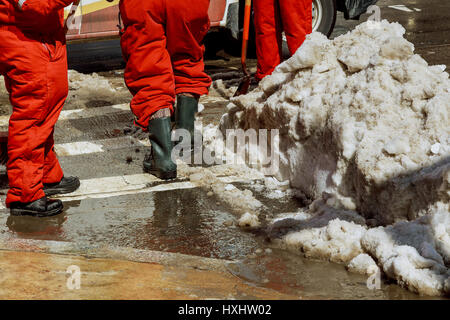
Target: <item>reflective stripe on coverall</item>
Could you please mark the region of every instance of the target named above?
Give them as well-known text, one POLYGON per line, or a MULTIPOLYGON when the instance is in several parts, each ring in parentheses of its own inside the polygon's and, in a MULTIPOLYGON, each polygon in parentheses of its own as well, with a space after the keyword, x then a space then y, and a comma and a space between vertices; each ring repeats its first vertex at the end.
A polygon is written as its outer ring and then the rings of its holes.
POLYGON ((260 80, 266 76, 271 74, 277 65, 282 62, 282 33, 284 30, 290 54, 294 54, 299 47, 304 42, 306 35, 312 32, 312 0, 254 0, 254 14, 256 37, 257 67, 256 78, 260 80))
POLYGON ((132 95, 131 108, 136 117, 135 123, 146 130, 151 115, 161 109, 169 107, 172 113, 176 94, 189 93, 200 95, 207 94, 211 81, 210 77, 205 73, 203 60, 204 48, 202 41, 209 28, 209 19, 208 14, 209 0, 197 0, 193 2, 184 0, 120 0, 120 10, 124 26, 121 42, 124 59, 127 63, 124 75, 125 81, 132 95))
POLYGON ((6 201, 7 206, 13 202, 19 202, 28 203, 44 197, 43 183, 52 183, 59 182, 64 175, 54 151, 54 142, 53 138, 54 126, 58 118, 68 93, 67 64, 65 37, 63 26, 63 8, 73 2, 65 0, 29 0, 20 2, 21 10, 17 0, 12 1, 0 0, 0 6, 9 10, 8 14, 0 16, 0 73, 4 76, 6 87, 9 93, 13 111, 9 121, 8 144, 8 159, 7 167, 9 182, 9 189, 6 201), (35 27, 41 22, 42 28, 35 27), (6 4, 14 1, 14 5, 6 4))

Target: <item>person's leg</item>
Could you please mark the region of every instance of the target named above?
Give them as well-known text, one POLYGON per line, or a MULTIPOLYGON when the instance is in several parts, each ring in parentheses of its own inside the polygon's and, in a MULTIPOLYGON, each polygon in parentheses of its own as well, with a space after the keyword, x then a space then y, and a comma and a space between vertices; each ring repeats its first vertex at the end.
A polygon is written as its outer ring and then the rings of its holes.
POLYGON ((44 167, 43 184, 51 184, 60 182, 63 177, 63 171, 60 165, 56 154, 54 150, 54 144, 53 131, 45 143, 44 150, 44 167))
POLYGON ((278 0, 258 0, 254 2, 254 17, 256 42, 257 66, 256 78, 259 80, 272 73, 276 66, 280 64, 282 60, 282 45, 281 30, 282 28, 279 13, 278 0))
POLYGON ((143 1, 139 0, 120 1, 120 9, 125 27, 121 38, 121 42, 124 59, 126 60, 125 81, 132 95, 131 108, 136 117, 135 124, 141 127, 144 131, 148 131, 151 144, 151 151, 146 157, 143 164, 145 171, 163 179, 171 179, 176 177, 176 164, 172 161, 171 154, 173 146, 171 139, 171 125, 170 118, 175 100, 175 83, 170 56, 166 48, 167 44, 165 27, 167 19, 164 0, 143 1))
POLYGON ((43 179, 44 191, 46 196, 50 196, 58 194, 64 194, 71 193, 78 189, 80 185, 80 181, 78 177, 71 176, 69 177, 65 177, 62 170, 57 157, 56 153, 54 147, 53 131, 45 143, 44 152, 44 174, 43 179))
POLYGON ((73 192, 80 187, 80 182, 78 177, 64 177, 63 171, 60 165, 56 154, 54 150, 54 124, 58 119, 68 94, 67 54, 65 40, 56 40, 46 45, 51 55, 50 61, 47 67, 48 99, 47 103, 49 108, 45 118, 49 125, 47 130, 51 130, 44 146, 44 160, 43 177, 44 193, 48 196, 59 194, 64 194, 73 192))
POLYGON ((211 79, 206 73, 203 58, 205 49, 203 44, 203 40, 209 29, 210 24, 208 14, 209 0, 197 0, 193 6, 191 2, 181 0, 165 0, 167 15, 166 33, 167 35, 167 48, 170 55, 174 73, 177 98, 177 103, 175 113, 176 129, 184 129, 188 131, 191 138, 191 146, 194 142, 194 128, 195 114, 198 110, 198 100, 200 96, 208 93, 209 86, 211 85, 211 79))
POLYGON ((135 124, 141 127, 144 131, 148 130, 149 122, 153 114, 162 109, 170 109, 161 112, 170 115, 173 110, 173 105, 175 101, 175 83, 170 56, 166 48, 167 44, 165 28, 166 14, 164 4, 165 0, 142 1, 138 0, 129 0, 120 2, 120 10, 124 25, 121 41, 122 50, 126 65, 124 76, 126 84, 133 96, 131 103, 131 110, 136 115, 135 124))
POLYGON ((43 184, 52 184, 60 182, 63 176, 63 170, 62 170, 54 150, 54 140, 53 136, 54 132, 54 125, 56 122, 62 109, 68 94, 67 55, 65 44, 57 41, 54 47, 53 58, 50 62, 47 67, 48 99, 48 105, 51 106, 46 116, 48 123, 46 130, 49 130, 50 132, 44 146, 44 161, 43 184))
POLYGON ((280 12, 284 30, 291 55, 293 55, 305 40, 306 35, 312 33, 312 0, 285 0, 279 1, 280 5, 280 12))
POLYGON ((200 96, 208 93, 208 89, 211 84, 211 79, 206 73, 203 58, 205 49, 203 44, 203 40, 209 29, 210 24, 208 14, 209 0, 196 0, 194 6, 192 2, 181 0, 165 0, 167 16, 166 26, 167 42, 167 49, 170 55, 175 79, 176 95, 185 93, 200 96))
MULTIPOLYGON (((50 97, 48 71, 50 62, 54 57, 44 43, 11 33, 5 33, 0 61, 8 65, 4 75, 7 80, 13 112, 9 121, 8 144, 8 161, 7 166, 9 182, 9 189, 6 201, 7 206, 16 203, 31 203, 37 200, 45 198, 43 186, 45 155, 45 146, 52 133, 62 105, 53 105, 50 97)), ((67 84, 58 83, 63 87, 67 90, 67 84)), ((44 207, 48 207, 45 202, 44 207)))

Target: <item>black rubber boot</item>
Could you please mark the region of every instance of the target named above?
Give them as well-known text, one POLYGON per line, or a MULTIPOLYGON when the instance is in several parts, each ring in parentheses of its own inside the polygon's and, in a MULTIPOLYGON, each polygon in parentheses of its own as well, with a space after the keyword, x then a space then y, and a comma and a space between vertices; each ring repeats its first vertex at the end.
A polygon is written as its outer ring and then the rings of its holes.
MULTIPOLYGON (((190 132, 191 138, 191 146, 195 145, 194 144, 194 134, 195 124, 194 126, 195 119, 195 115, 198 111, 198 100, 193 97, 182 95, 177 95, 177 103, 175 113, 175 129, 184 129, 190 132)), ((177 144, 183 141, 176 141, 177 144)))
POLYGON ((170 117, 166 117, 164 118, 159 118, 150 120, 148 129, 149 133, 149 139, 151 143, 151 152, 147 154, 144 160, 143 165, 145 171, 163 180, 175 179, 177 174, 177 165, 172 161, 171 156, 173 145, 171 138, 171 126, 170 117))
POLYGON ((78 189, 80 185, 80 180, 76 177, 63 177, 61 181, 57 183, 48 184, 44 184, 44 191, 46 195, 46 196, 50 196, 58 194, 64 194, 71 193, 78 189))
POLYGON ((56 215, 62 212, 63 206, 62 202, 60 200, 52 199, 47 199, 47 197, 44 197, 33 202, 28 203, 14 202, 10 204, 10 214, 14 216, 27 216, 44 217, 48 217, 56 215))

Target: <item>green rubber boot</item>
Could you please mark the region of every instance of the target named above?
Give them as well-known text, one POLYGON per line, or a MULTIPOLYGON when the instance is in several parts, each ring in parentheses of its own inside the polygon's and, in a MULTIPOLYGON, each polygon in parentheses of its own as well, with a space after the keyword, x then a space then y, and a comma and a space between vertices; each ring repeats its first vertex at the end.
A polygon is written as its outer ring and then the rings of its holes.
POLYGON ((149 139, 151 143, 151 152, 146 155, 143 163, 144 171, 153 175, 163 180, 175 179, 177 175, 177 165, 172 161, 171 156, 173 145, 171 139, 171 124, 170 117, 166 117, 164 118, 157 118, 149 121, 149 125, 148 129, 149 133, 149 139))
MULTIPOLYGON (((198 111, 198 100, 193 97, 182 95, 177 95, 177 104, 175 112, 175 129, 184 129, 190 132, 191 138, 191 146, 195 145, 194 144, 194 131, 195 127, 194 125, 195 119, 195 115, 198 111)), ((175 143, 179 143, 182 141, 178 141, 175 143)))

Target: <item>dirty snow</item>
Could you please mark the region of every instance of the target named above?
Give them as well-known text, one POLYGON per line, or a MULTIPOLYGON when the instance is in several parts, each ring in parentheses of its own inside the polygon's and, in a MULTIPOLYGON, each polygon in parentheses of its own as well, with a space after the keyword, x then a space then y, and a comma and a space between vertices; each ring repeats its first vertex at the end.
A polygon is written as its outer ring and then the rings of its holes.
POLYGON ((210 196, 215 195, 220 202, 227 205, 238 218, 238 223, 241 227, 250 228, 256 228, 260 226, 259 213, 263 205, 260 201, 255 198, 251 190, 246 189, 242 190, 236 187, 232 184, 227 183, 219 179, 221 177, 238 177, 244 180, 261 179, 264 177, 259 172, 246 166, 226 165, 220 165, 209 168, 195 167, 188 166, 185 162, 178 160, 177 163, 178 168, 177 171, 180 176, 187 176, 192 183, 204 189, 210 196))
POLYGON ((307 256, 346 264, 349 270, 369 274, 380 268, 385 275, 410 290, 421 294, 436 295, 450 294, 450 209, 450 80, 444 66, 431 66, 414 52, 414 46, 402 37, 406 31, 400 24, 383 21, 375 25, 363 23, 350 32, 331 41, 319 33, 312 33, 294 56, 277 67, 273 74, 262 80, 257 88, 246 95, 231 99, 227 114, 221 119, 221 131, 231 128, 254 129, 280 129, 280 171, 274 176, 279 181, 289 180, 291 187, 296 188, 309 198, 315 200, 309 208, 291 216, 274 219, 268 229, 269 235, 281 245, 301 251, 307 256))
POLYGON ((327 206, 322 203, 318 206, 314 203, 307 212, 301 211, 297 214, 293 214, 275 219, 269 228, 269 234, 279 246, 301 252, 307 257, 326 260, 346 264, 348 271, 369 275, 376 273, 380 269, 388 278, 396 280, 398 284, 416 293, 428 295, 446 295, 450 294, 448 283, 450 278, 449 257, 450 243, 449 239, 450 227, 449 204, 438 203, 432 208, 429 214, 413 221, 401 221, 389 226, 383 227, 370 228, 364 222, 363 218, 352 211, 345 211, 337 210, 327 206))
POLYGON ((10 113, 11 113, 11 109, 9 99, 9 95, 6 89, 4 80, 3 76, 0 76, 0 115, 6 115, 10 113))
POLYGON ((120 86, 116 86, 111 83, 112 79, 101 76, 96 73, 88 74, 83 74, 73 70, 68 70, 69 84, 69 94, 64 109, 81 109, 87 107, 96 107, 112 105, 125 103, 129 103, 131 97, 129 91, 122 82, 120 86))
MULTIPOLYGON (((107 106, 125 103, 129 103, 131 96, 122 79, 117 80, 104 77, 96 73, 88 74, 83 74, 73 70, 68 70, 69 86, 69 93, 64 108, 65 110, 107 106), (113 83, 114 81, 118 83, 113 83)), ((0 76, 0 115, 6 115, 11 113, 12 109, 9 102, 9 97, 4 84, 4 78, 0 76)))
POLYGON ((352 272, 357 273, 368 275, 371 275, 378 272, 379 268, 376 263, 370 255, 363 253, 357 256, 350 261, 347 266, 347 269, 352 272))
POLYGON ((328 194, 335 198, 335 206, 356 209, 365 216, 377 219, 382 224, 419 217, 430 204, 449 196, 443 192, 436 195, 447 183, 450 160, 450 81, 444 66, 430 66, 418 55, 414 55, 414 46, 402 37, 405 31, 401 25, 383 21, 378 28, 371 28, 365 23, 360 25, 353 31, 331 41, 319 33, 313 33, 293 57, 277 67, 273 74, 263 79, 257 89, 244 96, 232 99, 228 113, 222 120, 222 129, 231 127, 279 129, 281 133, 281 167, 277 178, 281 181, 290 180, 293 187, 301 189, 309 197, 316 199, 328 194))

